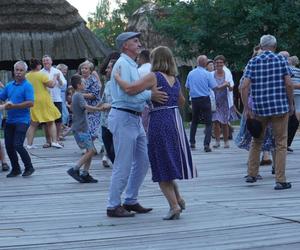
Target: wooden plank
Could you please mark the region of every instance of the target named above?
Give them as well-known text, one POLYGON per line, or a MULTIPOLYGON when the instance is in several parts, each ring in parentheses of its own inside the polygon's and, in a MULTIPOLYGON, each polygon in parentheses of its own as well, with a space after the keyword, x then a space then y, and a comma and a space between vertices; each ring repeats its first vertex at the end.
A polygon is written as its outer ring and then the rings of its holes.
MULTIPOLYGON (((162 217, 167 213, 168 206, 157 185, 151 181, 150 170, 141 188, 139 197, 142 204, 154 208, 151 213, 123 219, 110 218, 106 217, 106 205, 111 169, 101 167, 101 154, 94 157, 92 164, 92 173, 100 182, 96 184, 78 184, 65 173, 79 158, 81 153, 71 136, 66 139, 64 149, 42 149, 44 138, 35 138, 35 142, 40 148, 29 151, 36 171, 31 178, 6 178, 4 173, 0 173, 0 250, 5 249, 106 249, 147 249, 233 249, 278 249, 283 247, 287 249, 300 249, 300 233, 299 158, 296 152, 300 150, 300 140, 296 136, 293 146, 295 152, 288 155, 287 172, 288 180, 292 181, 293 189, 281 191, 273 191, 274 179, 270 171, 270 166, 261 168, 260 172, 264 179, 252 185, 245 183, 247 152, 236 148, 232 143, 230 149, 218 149, 210 153, 204 153, 201 147, 191 152, 199 172, 199 178, 187 181, 177 181, 188 208, 183 212, 180 221, 163 221, 162 217)), ((203 138, 203 132, 201 128, 196 135, 199 146, 203 138)), ((101 145, 97 144, 98 151, 101 145)))

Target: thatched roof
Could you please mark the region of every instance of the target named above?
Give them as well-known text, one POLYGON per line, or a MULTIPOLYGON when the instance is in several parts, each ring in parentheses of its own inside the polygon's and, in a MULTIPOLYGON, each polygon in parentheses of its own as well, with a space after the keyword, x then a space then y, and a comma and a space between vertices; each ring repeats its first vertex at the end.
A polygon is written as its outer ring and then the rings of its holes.
MULTIPOLYGON (((129 19, 127 28, 128 30, 141 32, 141 40, 142 46, 150 50, 158 46, 166 46, 170 48, 170 49, 174 51, 176 46, 176 41, 169 37, 156 31, 149 17, 150 16, 155 19, 158 19, 165 15, 169 15, 168 14, 165 9, 160 8, 153 3, 147 3, 135 11, 129 19)), ((189 60, 185 60, 179 57, 175 57, 178 66, 196 66, 196 59, 189 60)))
POLYGON ((21 59, 28 60, 33 57, 40 58, 45 54, 49 54, 56 60, 79 60, 87 58, 95 59, 104 57, 110 53, 110 49, 91 32, 86 26, 85 22, 78 13, 77 9, 64 0, 0 0, 0 60, 2 68, 4 62, 9 62, 21 59))

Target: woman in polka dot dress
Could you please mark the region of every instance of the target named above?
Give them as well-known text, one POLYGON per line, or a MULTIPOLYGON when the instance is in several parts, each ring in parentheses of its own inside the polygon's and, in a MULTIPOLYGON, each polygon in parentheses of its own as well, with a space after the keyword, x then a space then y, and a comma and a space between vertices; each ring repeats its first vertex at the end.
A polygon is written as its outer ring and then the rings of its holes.
POLYGON ((187 138, 184 129, 182 120, 179 111, 178 105, 183 105, 185 101, 180 89, 180 81, 176 78, 177 72, 177 68, 172 53, 169 48, 161 46, 154 49, 151 54, 152 72, 141 79, 131 84, 121 79, 119 73, 115 74, 115 79, 123 90, 130 95, 135 95, 146 89, 159 88, 168 94, 168 101, 162 105, 153 101, 153 107, 150 113, 150 118, 148 130, 148 141, 149 139, 148 151, 152 172, 152 180, 158 183, 170 206, 170 210, 164 218, 167 220, 179 218, 182 211, 185 207, 185 203, 180 194, 175 179, 188 179, 196 177, 196 170, 192 163, 192 159, 187 138))

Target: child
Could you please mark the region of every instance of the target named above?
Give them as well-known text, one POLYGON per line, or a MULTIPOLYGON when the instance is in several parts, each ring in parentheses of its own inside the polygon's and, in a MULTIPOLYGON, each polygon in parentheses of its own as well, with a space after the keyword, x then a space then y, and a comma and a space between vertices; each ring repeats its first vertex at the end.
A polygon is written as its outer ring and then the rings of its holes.
POLYGON ((171 51, 166 47, 161 46, 156 48, 152 51, 150 56, 152 68, 152 72, 141 79, 129 85, 126 81, 122 80, 118 72, 115 75, 115 79, 123 90, 129 95, 133 95, 139 93, 144 90, 161 87, 161 90, 167 93, 169 97, 166 103, 162 104, 153 101, 153 107, 150 111, 150 116, 148 132, 148 153, 151 165, 152 173, 152 180, 159 183, 162 192, 168 201, 170 208, 167 214, 163 219, 168 220, 178 219, 183 209, 185 209, 185 203, 180 194, 175 179, 189 179, 197 176, 196 170, 192 163, 191 153, 188 144, 178 106, 184 104, 184 98, 180 89, 180 81, 176 78, 177 68, 174 58, 171 51))
POLYGON ((76 180, 81 183, 94 183, 99 182, 89 174, 89 170, 91 163, 92 158, 96 151, 95 147, 93 143, 92 138, 89 132, 86 111, 90 112, 101 111, 105 110, 107 108, 105 104, 98 106, 91 106, 87 105, 82 93, 85 87, 82 77, 79 75, 74 75, 71 79, 71 84, 75 91, 74 95, 72 97, 72 102, 71 107, 73 114, 72 130, 75 138, 76 142, 81 149, 85 149, 86 151, 82 156, 76 165, 68 170, 67 173, 76 180), (83 170, 80 175, 80 169, 83 165, 83 170))

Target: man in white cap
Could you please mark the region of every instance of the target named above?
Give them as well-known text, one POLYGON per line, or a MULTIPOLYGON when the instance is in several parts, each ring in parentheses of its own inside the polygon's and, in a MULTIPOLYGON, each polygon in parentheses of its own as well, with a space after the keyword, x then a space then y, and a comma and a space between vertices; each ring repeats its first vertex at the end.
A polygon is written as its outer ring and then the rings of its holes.
POLYGON ((248 118, 255 118, 261 122, 262 128, 259 138, 253 138, 249 154, 248 175, 246 182, 251 183, 256 182, 256 177, 258 173, 260 152, 266 128, 269 122, 272 126, 273 133, 275 140, 275 174, 276 181, 275 190, 279 190, 291 188, 291 183, 286 182, 285 170, 286 166, 287 132, 289 111, 291 115, 294 111, 293 100, 293 87, 290 75, 291 75, 287 61, 283 56, 274 53, 277 45, 276 38, 271 35, 263 35, 260 40, 260 47, 263 52, 249 61, 244 74, 245 78, 242 87, 242 100, 244 104, 244 112, 248 118), (250 88, 253 101, 253 106, 252 110, 247 106, 250 88))
POLYGON ((167 99, 167 94, 156 89, 151 91, 146 90, 134 96, 130 96, 121 89, 114 78, 115 72, 118 71, 123 79, 131 83, 139 79, 139 74, 135 60, 140 52, 141 46, 139 38, 141 33, 131 32, 124 32, 119 35, 116 40, 116 46, 122 52, 120 57, 115 64, 113 68, 111 81, 112 107, 108 119, 108 127, 113 135, 113 139, 115 152, 115 157, 112 174, 107 209, 107 216, 112 217, 131 217, 135 214, 131 212, 142 213, 149 213, 153 208, 144 208, 138 203, 137 198, 139 189, 145 177, 149 167, 149 162, 147 150, 147 141, 145 132, 142 125, 141 116, 146 101, 151 99, 157 102, 164 103, 167 99), (125 200, 123 206, 121 202, 121 195, 125 189, 125 200))

